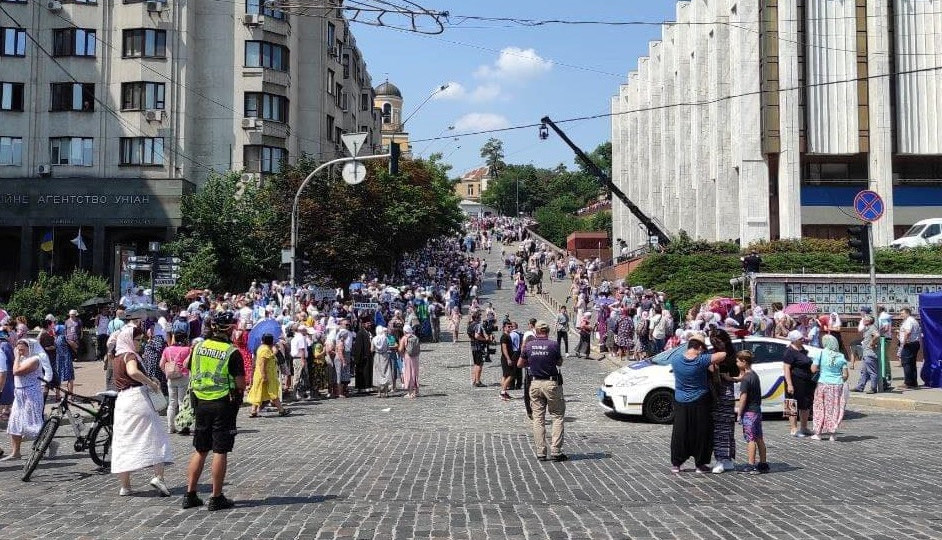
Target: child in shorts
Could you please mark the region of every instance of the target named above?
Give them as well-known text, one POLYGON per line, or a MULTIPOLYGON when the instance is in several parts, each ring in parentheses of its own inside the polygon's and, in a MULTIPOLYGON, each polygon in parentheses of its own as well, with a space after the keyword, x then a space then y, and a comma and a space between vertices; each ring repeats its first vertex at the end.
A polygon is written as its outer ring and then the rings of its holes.
POLYGON ((738 410, 748 451, 748 465, 745 471, 753 474, 768 472, 767 451, 763 436, 762 423, 761 403, 762 395, 759 377, 752 369, 753 357, 750 351, 745 350, 737 353, 737 366, 741 372, 740 381, 740 393, 738 410), (758 450, 759 462, 755 462, 758 450))

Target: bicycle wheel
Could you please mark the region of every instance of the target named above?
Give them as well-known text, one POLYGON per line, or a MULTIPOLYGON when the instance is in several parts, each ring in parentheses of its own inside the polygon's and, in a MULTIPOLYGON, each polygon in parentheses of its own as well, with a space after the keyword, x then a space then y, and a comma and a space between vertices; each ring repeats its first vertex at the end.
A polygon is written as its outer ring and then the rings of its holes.
POLYGON ((62 419, 57 416, 52 416, 44 423, 42 428, 33 445, 31 453, 24 467, 24 473, 22 477, 22 481, 29 481, 31 475, 41 460, 53 439, 62 419))
POLYGON ((105 468, 110 466, 111 449, 112 439, 112 427, 108 425, 98 424, 91 430, 87 440, 90 456, 94 463, 100 467, 105 468))

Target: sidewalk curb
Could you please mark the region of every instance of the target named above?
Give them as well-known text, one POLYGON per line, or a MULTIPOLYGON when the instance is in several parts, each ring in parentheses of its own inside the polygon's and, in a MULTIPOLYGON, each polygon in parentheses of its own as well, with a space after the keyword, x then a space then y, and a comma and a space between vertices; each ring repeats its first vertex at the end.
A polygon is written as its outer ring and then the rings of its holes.
POLYGON ((873 397, 856 395, 852 395, 849 400, 850 405, 875 407, 892 410, 942 413, 942 403, 937 403, 921 401, 899 397, 873 397))

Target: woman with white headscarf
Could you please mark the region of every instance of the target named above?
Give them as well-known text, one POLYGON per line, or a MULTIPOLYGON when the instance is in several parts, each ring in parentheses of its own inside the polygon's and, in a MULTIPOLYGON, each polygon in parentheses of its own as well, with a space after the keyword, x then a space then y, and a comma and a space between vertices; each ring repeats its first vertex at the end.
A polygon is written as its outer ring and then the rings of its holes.
MULTIPOLYGON (((36 339, 19 339, 16 343, 13 366, 14 386, 14 398, 8 423, 7 431, 11 437, 11 454, 2 460, 21 460, 21 444, 24 439, 34 439, 39 433, 43 424, 43 416, 44 402, 40 379, 43 373, 43 364, 49 364, 48 357, 36 339)), ((55 446, 50 443, 49 454, 55 455, 55 446)))
POLYGON ((403 336, 399 342, 399 352, 403 359, 403 382, 406 393, 405 397, 410 398, 415 398, 418 396, 419 386, 418 378, 419 372, 419 363, 420 345, 419 338, 414 334, 412 326, 403 326, 403 336))
POLYGON ((387 329, 383 326, 376 326, 376 334, 371 341, 371 350, 374 356, 373 361, 373 383, 377 389, 377 397, 388 397, 393 376, 393 370, 391 364, 389 352, 389 345, 387 339, 387 329))
POLYGON ((162 496, 170 496, 170 492, 164 481, 164 465, 173 461, 167 432, 162 428, 160 418, 151 401, 148 392, 161 392, 159 382, 147 376, 142 369, 140 356, 138 351, 145 332, 137 326, 125 326, 117 336, 114 363, 114 386, 118 392, 114 413, 111 472, 119 475, 120 485, 119 496, 128 496, 131 492, 130 473, 150 466, 154 467, 154 476, 149 484, 162 496))

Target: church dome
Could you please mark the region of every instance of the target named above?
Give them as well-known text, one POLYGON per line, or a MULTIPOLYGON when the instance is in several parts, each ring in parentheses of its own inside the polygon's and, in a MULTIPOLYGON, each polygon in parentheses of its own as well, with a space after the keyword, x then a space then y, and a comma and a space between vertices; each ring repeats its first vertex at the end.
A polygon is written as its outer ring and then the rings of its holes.
POLYGON ((387 80, 387 81, 376 87, 375 91, 376 97, 387 96, 391 96, 396 97, 401 99, 402 97, 401 91, 394 85, 387 80))

